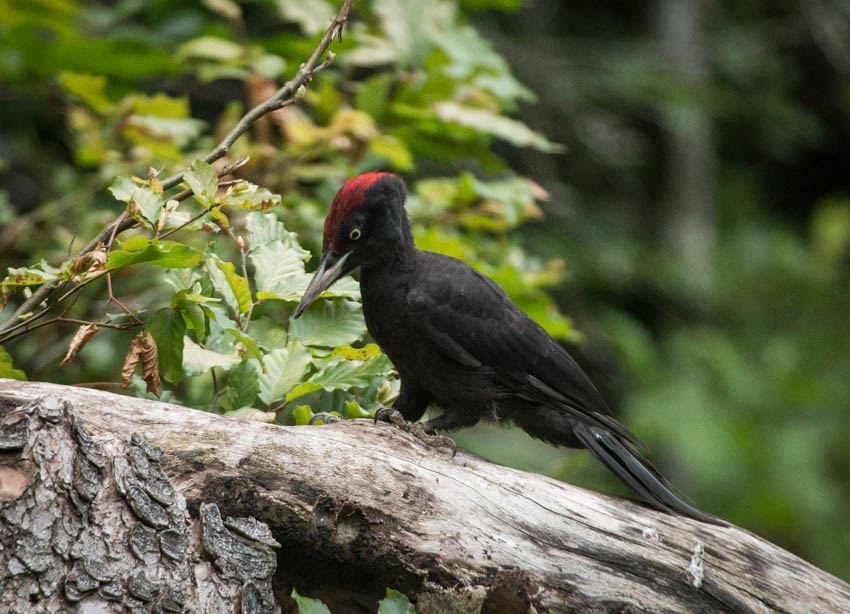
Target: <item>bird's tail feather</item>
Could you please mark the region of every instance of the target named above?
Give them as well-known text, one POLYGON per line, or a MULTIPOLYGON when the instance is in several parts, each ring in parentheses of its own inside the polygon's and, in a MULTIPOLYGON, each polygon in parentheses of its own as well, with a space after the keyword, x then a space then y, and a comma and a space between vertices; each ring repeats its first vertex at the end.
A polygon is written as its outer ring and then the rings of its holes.
POLYGON ((708 523, 726 525, 723 520, 699 510, 685 502, 672 489, 649 461, 639 456, 613 434, 602 428, 579 424, 574 426, 573 431, 582 444, 625 483, 654 507, 663 511, 676 513, 708 523))

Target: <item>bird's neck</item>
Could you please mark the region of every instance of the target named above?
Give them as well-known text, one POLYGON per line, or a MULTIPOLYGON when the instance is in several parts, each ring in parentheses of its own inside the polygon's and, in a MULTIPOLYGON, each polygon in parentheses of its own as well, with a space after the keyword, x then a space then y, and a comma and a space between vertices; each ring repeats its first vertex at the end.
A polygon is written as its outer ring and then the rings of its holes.
POLYGON ((363 272, 371 270, 375 271, 384 269, 393 270, 406 268, 415 262, 417 250, 405 209, 401 206, 385 219, 383 226, 377 232, 371 251, 371 256, 361 266, 363 272))

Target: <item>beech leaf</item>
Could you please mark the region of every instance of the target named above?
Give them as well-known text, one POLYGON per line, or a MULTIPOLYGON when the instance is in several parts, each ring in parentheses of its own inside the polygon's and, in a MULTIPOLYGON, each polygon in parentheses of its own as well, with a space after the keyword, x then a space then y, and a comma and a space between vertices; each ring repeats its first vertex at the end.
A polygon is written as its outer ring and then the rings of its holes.
POLYGON ((64 358, 59 364, 61 366, 67 365, 79 352, 96 333, 99 329, 96 324, 92 323, 80 326, 69 344, 69 348, 64 358))
POLYGON ((142 364, 142 379, 146 382, 146 391, 159 397, 158 389, 160 385, 158 355, 156 342, 149 332, 143 330, 132 341, 122 369, 122 384, 123 388, 129 388, 132 382, 132 378, 137 366, 142 364))

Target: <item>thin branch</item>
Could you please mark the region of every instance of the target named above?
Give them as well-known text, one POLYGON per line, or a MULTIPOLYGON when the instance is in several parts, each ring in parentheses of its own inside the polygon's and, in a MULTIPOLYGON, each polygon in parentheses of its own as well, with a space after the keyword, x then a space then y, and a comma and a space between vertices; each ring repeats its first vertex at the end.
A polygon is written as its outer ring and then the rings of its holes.
POLYGON ((63 301, 72 294, 79 291, 88 284, 106 275, 106 270, 98 275, 96 275, 76 285, 64 294, 53 304, 46 307, 40 312, 32 317, 20 320, 16 323, 8 326, 4 330, 0 330, 0 344, 4 343, 20 335, 11 336, 11 333, 21 328, 25 328, 24 333, 34 328, 29 326, 45 315, 55 306, 63 301))
MULTIPOLYGON (((240 235, 236 240, 241 256, 241 262, 242 272, 245 279, 249 279, 247 268, 247 258, 244 240, 240 235)), ((243 333, 246 331, 251 319, 254 308, 257 303, 253 299, 249 308, 241 325, 241 329, 243 333)))
MULTIPOLYGON (((108 309, 110 303, 114 302, 127 314, 137 322, 135 323, 142 324, 132 313, 128 308, 115 297, 113 293, 111 271, 106 272, 108 295, 108 300, 106 304, 106 309, 108 309)), ((107 255, 109 251, 110 251, 116 236, 117 224, 113 229, 113 230, 105 247, 107 255)), ((118 219, 120 221, 124 217, 128 217, 127 211, 125 210, 118 219)))
POLYGON ((53 319, 60 323, 70 323, 82 325, 96 324, 100 328, 110 328, 118 330, 125 330, 133 328, 141 324, 142 323, 137 324, 132 322, 127 322, 119 324, 115 324, 106 322, 91 322, 86 320, 82 320, 74 318, 60 317, 53 319))
MULTIPOLYGON (((62 315, 57 316, 44 321, 33 324, 31 319, 26 322, 27 326, 25 329, 17 332, 9 331, 9 334, 3 340, 4 343, 43 327, 57 323, 91 324, 92 322, 64 317, 67 310, 62 311, 62 315)), ((99 322, 94 322, 100 327, 114 328, 120 330, 125 330, 133 328, 142 324, 136 318, 136 322, 129 322, 121 324, 115 324, 99 322)))
MULTIPOLYGON (((109 296, 114 300, 111 290, 111 277, 109 271, 105 271, 98 275, 90 278, 70 289, 51 305, 46 306, 41 312, 31 317, 12 324, 13 319, 28 311, 22 311, 25 306, 29 309, 44 300, 52 289, 63 287, 68 281, 58 280, 42 286, 5 322, 0 327, 0 343, 4 343, 19 336, 9 334, 20 328, 26 328, 24 333, 37 327, 29 327, 29 325, 41 318, 54 307, 73 293, 77 292, 89 283, 106 275, 109 288, 109 296), (37 293, 48 285, 52 286, 37 303, 28 304, 37 293)), ((114 222, 106 226, 91 243, 74 257, 77 258, 94 249, 105 240, 110 247, 118 233, 133 226, 136 222, 130 218, 125 210, 114 222)), ((251 158, 246 156, 222 168, 217 174, 221 178, 245 166, 251 158)), ((213 207, 203 211, 180 226, 170 230, 158 238, 164 238, 170 235, 195 221, 210 211, 213 207)), ((191 190, 187 189, 174 196, 171 200, 183 201, 193 194, 191 190)), ((130 313, 128 309, 121 305, 124 310, 130 313)), ((54 323, 53 319, 48 323, 54 323)))
MULTIPOLYGON (((247 131, 254 122, 265 114, 293 103, 299 96, 299 89, 312 79, 313 74, 323 69, 334 59, 333 52, 328 52, 327 60, 320 62, 334 39, 342 40, 343 28, 348 19, 354 0, 344 0, 340 10, 306 62, 300 66, 295 76, 268 99, 248 112, 225 137, 217 147, 204 158, 207 163, 211 163, 225 156, 238 138, 247 131)), ((8 319, 0 324, 0 333, 14 326, 20 316, 27 313, 47 299, 54 289, 63 285, 64 281, 54 281, 41 286, 27 299, 20 305, 8 319)), ((79 257, 95 249, 98 244, 105 241, 110 236, 119 234, 136 223, 133 219, 123 214, 109 224, 85 247, 74 257, 79 257)), ((182 181, 185 170, 161 182, 165 191, 174 187, 182 181)))
MULTIPOLYGON (((205 209, 182 224, 161 234, 159 238, 163 239, 168 237, 196 221, 208 213, 225 203, 217 203, 205 209)), ((246 165, 250 159, 246 156, 227 166, 218 173, 219 178, 232 173, 246 165)), ((184 200, 192 195, 192 190, 186 189, 174 196, 172 200, 184 200)), ((231 182, 219 183, 219 187, 223 187, 225 184, 231 182)))
MULTIPOLYGON (((22 303, 8 319, 0 324, 0 333, 17 326, 19 317, 29 312, 47 299, 54 289, 64 285, 65 280, 56 280, 42 285, 33 292, 31 296, 22 303)), ((132 218, 120 216, 103 228, 94 239, 73 257, 77 258, 94 250, 98 244, 105 242, 113 233, 118 234, 131 227, 136 223, 132 218)))
MULTIPOLYGON (((269 98, 246 113, 213 151, 208 154, 204 159, 207 163, 211 163, 225 156, 238 138, 247 131, 256 120, 270 112, 276 110, 294 102, 300 88, 310 81, 314 72, 326 66, 321 60, 332 41, 336 38, 341 39, 343 27, 347 20, 354 0, 344 0, 339 12, 317 45, 307 62, 300 66, 294 77, 269 98)), ((178 184, 182 180, 185 170, 163 181, 162 185, 164 189, 168 189, 178 184)), ((329 52, 327 62, 332 61, 334 56, 329 52)))

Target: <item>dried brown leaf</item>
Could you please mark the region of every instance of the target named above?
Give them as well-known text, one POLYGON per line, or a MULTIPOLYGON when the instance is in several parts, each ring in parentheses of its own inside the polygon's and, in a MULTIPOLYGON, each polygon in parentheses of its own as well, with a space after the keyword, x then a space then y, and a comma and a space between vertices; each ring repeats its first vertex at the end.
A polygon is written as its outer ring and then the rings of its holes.
POLYGON ((96 250, 84 254, 75 260, 70 269, 73 274, 80 274, 92 271, 103 270, 109 256, 104 251, 96 250))
POLYGON ((141 347, 142 377, 147 386, 147 392, 159 396, 158 389, 161 383, 159 371, 158 356, 157 346, 153 337, 149 332, 145 331, 141 347))
POLYGON ((141 352, 141 340, 145 336, 141 331, 133 340, 126 356, 122 370, 122 387, 129 388, 132 382, 132 377, 135 371, 136 367, 140 360, 141 352))
POLYGON ((9 298, 15 291, 9 286, 0 286, 0 311, 4 308, 9 298))
POLYGON ((91 323, 82 326, 78 329, 71 341, 67 353, 59 365, 63 366, 69 363, 99 330, 97 324, 91 323))
POLYGON ((142 378, 146 383, 147 391, 159 397, 158 389, 160 385, 160 381, 157 346, 154 339, 148 331, 142 331, 133 339, 122 369, 122 386, 127 389, 131 384, 136 367, 140 362, 142 366, 142 378))

